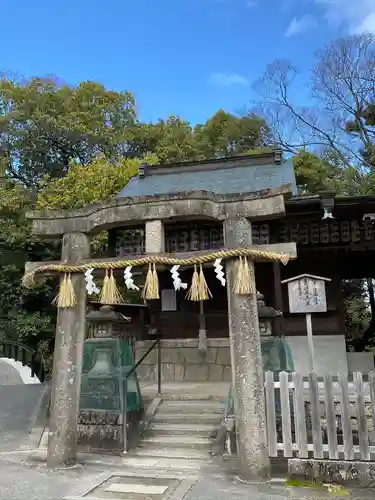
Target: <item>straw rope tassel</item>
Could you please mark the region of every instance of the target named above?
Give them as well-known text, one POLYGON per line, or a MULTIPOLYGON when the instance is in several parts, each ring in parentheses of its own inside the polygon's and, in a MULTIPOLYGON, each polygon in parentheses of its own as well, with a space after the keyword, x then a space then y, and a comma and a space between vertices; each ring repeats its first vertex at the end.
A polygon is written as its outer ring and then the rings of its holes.
POLYGON ((203 301, 213 297, 208 287, 203 271, 202 265, 200 265, 198 288, 199 300, 203 301))
POLYGON ((111 270, 109 279, 108 284, 108 291, 109 299, 111 302, 111 304, 120 304, 124 302, 123 298, 120 293, 118 289, 114 275, 113 270, 111 270))
POLYGON ((236 295, 240 294, 241 281, 243 273, 243 260, 241 256, 240 256, 238 260, 234 262, 234 273, 235 277, 233 285, 233 291, 236 295))
POLYGON ((249 266, 248 258, 244 256, 244 265, 243 263, 244 274, 246 277, 248 287, 246 288, 250 291, 246 292, 249 294, 253 294, 256 293, 255 278, 254 269, 254 265, 252 262, 249 266))
POLYGON ((153 286, 154 296, 155 299, 159 299, 159 283, 155 262, 152 267, 152 282, 153 286))
POLYGON ((100 296, 100 302, 101 304, 110 305, 109 285, 109 277, 108 270, 106 270, 105 275, 103 282, 103 285, 100 296))
POLYGON ((251 265, 251 272, 250 267, 248 261, 246 257, 239 257, 239 260, 236 264, 236 272, 235 281, 233 289, 234 292, 239 295, 249 295, 255 292, 254 280, 254 276, 251 265))
POLYGON ((194 265, 194 271, 193 273, 191 286, 186 296, 187 299, 193 301, 198 301, 200 300, 199 295, 199 276, 197 270, 197 265, 194 265))
POLYGON ((152 283, 152 271, 151 262, 148 267, 148 271, 146 277, 146 278, 143 289, 142 290, 142 297, 146 299, 147 297, 148 299, 149 291, 150 287, 152 283))
POLYGON ((144 287, 142 291, 142 297, 146 299, 151 300, 159 299, 159 285, 158 278, 155 265, 150 263, 149 266, 144 287))
POLYGON ((75 293, 70 272, 69 274, 65 273, 63 278, 60 283, 60 287, 59 292, 55 299, 53 300, 53 304, 60 308, 73 308, 77 302, 75 293))

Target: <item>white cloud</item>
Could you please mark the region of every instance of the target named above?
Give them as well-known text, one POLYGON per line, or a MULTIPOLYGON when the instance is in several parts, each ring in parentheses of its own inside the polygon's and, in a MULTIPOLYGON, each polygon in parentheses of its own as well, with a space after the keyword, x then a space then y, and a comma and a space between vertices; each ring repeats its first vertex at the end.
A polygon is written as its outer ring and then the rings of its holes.
POLYGON ((290 23, 285 33, 285 37, 291 37, 305 32, 309 30, 315 26, 315 20, 313 16, 307 14, 300 18, 294 17, 290 23))
POLYGON ((324 15, 328 22, 337 26, 343 26, 347 27, 348 31, 352 33, 357 33, 370 32, 375 34, 375 0, 314 0, 316 5, 324 10, 324 15))
POLYGON ((245 86, 249 85, 249 80, 245 77, 235 73, 231 74, 225 73, 214 73, 210 75, 210 82, 219 87, 230 87, 236 85, 240 85, 245 86))
POLYGON ((374 12, 370 13, 357 28, 355 32, 360 33, 369 32, 375 35, 375 9, 374 12))

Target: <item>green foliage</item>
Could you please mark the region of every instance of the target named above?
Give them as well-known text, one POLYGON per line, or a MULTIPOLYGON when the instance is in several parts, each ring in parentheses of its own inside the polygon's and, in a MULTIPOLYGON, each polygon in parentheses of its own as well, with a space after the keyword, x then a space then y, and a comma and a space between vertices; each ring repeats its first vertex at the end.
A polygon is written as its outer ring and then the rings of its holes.
POLYGON ((373 98, 372 102, 368 102, 366 106, 363 107, 359 110, 355 119, 349 120, 346 124, 346 131, 350 134, 361 138, 363 145, 360 151, 366 165, 375 168, 375 104, 373 98))
POLYGON ((269 129, 264 120, 252 114, 241 117, 220 110, 203 124, 199 124, 194 127, 189 123, 178 117, 172 116, 165 120, 160 120, 153 124, 146 124, 138 123, 131 131, 132 139, 129 143, 128 155, 139 157, 153 152, 159 159, 160 163, 171 163, 207 159, 245 154, 257 149, 267 147, 270 143, 269 129))
POLYGON ((161 163, 172 163, 198 159, 199 155, 197 148, 196 138, 193 129, 189 123, 177 117, 172 116, 166 121, 159 120, 155 126, 155 135, 158 139, 153 152, 159 159, 161 163))
POLYGON ((151 154, 141 160, 135 159, 119 159, 116 161, 109 160, 104 157, 98 157, 94 159, 92 163, 86 166, 79 164, 72 164, 65 176, 61 178, 53 179, 49 176, 45 176, 40 185, 40 190, 37 195, 36 206, 39 210, 45 208, 59 210, 74 209, 78 209, 90 204, 106 201, 119 192, 127 183, 131 178, 137 174, 141 163, 146 162, 150 164, 158 163, 156 157, 151 154))
POLYGON ((228 113, 221 109, 203 125, 198 125, 195 130, 198 144, 198 149, 203 158, 212 158, 225 157, 239 155, 246 153, 258 148, 262 148, 270 145, 270 130, 264 119, 252 114, 241 117, 228 113))
POLYGON ((40 178, 47 174, 56 177, 63 176, 67 171, 72 159, 86 165, 100 152, 108 156, 117 154, 120 147, 126 140, 128 129, 135 121, 134 97, 128 92, 117 92, 108 90, 101 84, 89 81, 80 83, 78 87, 60 86, 53 80, 34 78, 24 84, 4 77, 0 81, 0 151, 6 152, 8 159, 7 167, 11 176, 29 185, 35 186, 40 178))
POLYGON ((293 157, 294 166, 297 184, 301 193, 316 193, 320 191, 329 190, 337 192, 342 191, 344 182, 343 175, 343 171, 337 166, 323 158, 321 158, 315 154, 307 151, 303 151, 293 157))
POLYGON ((353 294, 346 298, 344 302, 345 306, 346 337, 348 345, 354 349, 358 340, 361 339, 368 328, 371 320, 371 312, 368 306, 365 302, 364 297, 353 294))
MULTIPOLYGON (((61 178, 51 179, 47 175, 40 184, 40 190, 37 197, 36 204, 37 209, 52 209, 57 210, 80 209, 87 205, 107 201, 121 190, 133 176, 137 174, 141 163, 146 162, 150 164, 157 164, 157 158, 152 154, 140 160, 136 159, 119 159, 115 161, 111 161, 103 157, 98 157, 88 166, 73 164, 66 175, 61 178)), ((92 252, 94 256, 102 255, 105 251, 109 239, 106 231, 92 238, 92 252)))
POLYGON ((51 300, 51 289, 43 279, 34 290, 26 290, 21 287, 21 282, 25 261, 43 257, 47 259, 54 253, 54 247, 38 241, 31 233, 30 226, 25 218, 25 211, 31 207, 32 201, 28 191, 18 184, 8 183, 0 191, 0 287, 2 292, 0 296, 0 336, 15 339, 20 339, 34 345, 37 343, 38 339, 51 336, 53 330, 54 312, 50 304, 51 300))

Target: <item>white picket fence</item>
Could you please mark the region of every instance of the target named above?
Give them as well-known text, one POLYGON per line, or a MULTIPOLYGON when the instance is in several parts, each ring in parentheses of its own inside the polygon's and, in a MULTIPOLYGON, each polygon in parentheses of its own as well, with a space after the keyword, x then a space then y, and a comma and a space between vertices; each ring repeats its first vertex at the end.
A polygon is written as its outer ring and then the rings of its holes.
POLYGON ((265 375, 265 384, 267 427, 267 439, 270 458, 276 456, 307 458, 323 458, 368 461, 375 460, 375 371, 368 374, 354 373, 350 376, 346 374, 318 376, 314 372, 305 377, 300 374, 282 372, 278 375, 268 371, 265 375))

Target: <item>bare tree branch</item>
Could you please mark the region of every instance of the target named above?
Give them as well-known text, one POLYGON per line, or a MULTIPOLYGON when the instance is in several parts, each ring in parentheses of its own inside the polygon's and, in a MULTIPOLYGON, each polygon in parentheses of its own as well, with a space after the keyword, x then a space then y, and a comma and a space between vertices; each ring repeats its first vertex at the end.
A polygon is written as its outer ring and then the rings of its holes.
POLYGON ((264 116, 270 124, 275 142, 293 154, 302 148, 324 149, 329 148, 336 153, 344 165, 348 167, 355 165, 373 166, 362 152, 371 151, 374 146, 375 129, 365 121, 365 112, 369 105, 375 102, 375 38, 371 35, 359 35, 337 40, 316 54, 316 61, 311 72, 309 106, 301 106, 293 101, 295 82, 298 76, 298 71, 289 61, 279 60, 268 66, 264 74, 255 84, 253 88, 260 97, 260 101, 256 105, 257 112, 264 116))

